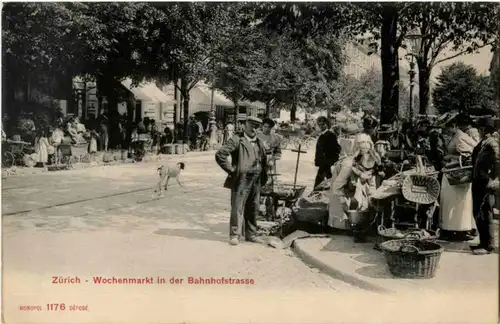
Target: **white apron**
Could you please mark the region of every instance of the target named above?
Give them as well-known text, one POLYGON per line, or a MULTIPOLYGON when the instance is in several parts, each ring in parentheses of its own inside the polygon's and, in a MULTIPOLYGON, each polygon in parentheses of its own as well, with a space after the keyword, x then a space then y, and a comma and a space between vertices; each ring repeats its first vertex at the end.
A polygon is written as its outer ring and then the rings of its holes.
POLYGON ((473 217, 472 192, 470 183, 452 186, 449 183, 445 175, 444 174, 442 181, 440 199, 440 210, 441 222, 440 227, 442 230, 453 231, 469 231, 473 228, 475 228, 473 217))
POLYGON ((330 192, 329 211, 328 226, 338 229, 345 230, 349 228, 347 220, 348 220, 347 216, 342 207, 339 198, 335 193, 339 185, 343 186, 349 177, 350 171, 349 165, 352 165, 353 159, 349 157, 341 160, 333 166, 330 192))

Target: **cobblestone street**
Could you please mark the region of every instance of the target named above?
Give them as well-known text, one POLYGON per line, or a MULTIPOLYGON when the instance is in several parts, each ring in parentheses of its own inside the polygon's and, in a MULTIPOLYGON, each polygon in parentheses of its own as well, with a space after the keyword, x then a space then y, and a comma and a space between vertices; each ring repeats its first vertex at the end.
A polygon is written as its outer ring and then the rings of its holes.
MULTIPOLYGON (((15 310, 19 304, 47 304, 47 297, 62 291, 50 283, 52 276, 76 276, 89 279, 96 275, 129 277, 158 276, 168 278, 173 276, 183 278, 188 276, 249 278, 255 281, 254 286, 244 286, 246 290, 291 291, 316 290, 347 291, 357 289, 335 280, 306 266, 289 251, 248 243, 232 248, 228 243, 228 191, 222 187, 224 173, 218 168, 211 155, 187 160, 186 170, 182 178, 185 188, 180 188, 174 181, 163 199, 153 199, 152 187, 157 179, 155 163, 116 166, 23 177, 13 177, 4 182, 2 190, 3 212, 4 275, 7 316, 29 315, 15 310)), ((117 292, 118 287, 84 287, 74 285, 64 288, 65 293, 75 293, 83 288, 88 297, 85 303, 94 305, 94 294, 117 292)), ((284 170, 294 170, 294 156, 287 152, 282 167, 285 180, 293 178, 292 173, 284 170)), ((313 168, 308 158, 301 165, 305 172, 313 168)), ((162 293, 157 288, 151 289, 142 287, 142 293, 162 293)), ((241 289, 217 286, 208 289, 241 289)), ((125 291, 134 287, 120 287, 125 291)), ((298 180, 308 181, 306 176, 298 180)))

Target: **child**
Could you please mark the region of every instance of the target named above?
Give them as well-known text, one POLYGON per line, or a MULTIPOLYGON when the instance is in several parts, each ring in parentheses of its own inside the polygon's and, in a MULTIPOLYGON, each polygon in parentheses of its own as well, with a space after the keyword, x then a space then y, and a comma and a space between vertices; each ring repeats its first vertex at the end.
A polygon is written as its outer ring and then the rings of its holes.
POLYGON ((37 135, 37 137, 35 141, 35 153, 37 153, 37 163, 41 163, 44 167, 48 162, 48 154, 49 148, 48 135, 48 131, 39 131, 37 135))
POLYGON ((99 137, 98 133, 94 130, 92 130, 90 134, 90 140, 88 148, 88 153, 90 154, 91 158, 91 163, 94 164, 95 162, 95 156, 97 152, 97 142, 99 137))

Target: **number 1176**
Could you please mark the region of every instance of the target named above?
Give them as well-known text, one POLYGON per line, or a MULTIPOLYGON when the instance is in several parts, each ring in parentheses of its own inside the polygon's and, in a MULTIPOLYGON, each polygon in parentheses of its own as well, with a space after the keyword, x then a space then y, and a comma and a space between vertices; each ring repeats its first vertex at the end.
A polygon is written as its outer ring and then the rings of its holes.
POLYGON ((57 310, 64 311, 65 309, 65 304, 60 304, 55 303, 51 304, 47 304, 47 310, 52 311, 59 311, 57 310))

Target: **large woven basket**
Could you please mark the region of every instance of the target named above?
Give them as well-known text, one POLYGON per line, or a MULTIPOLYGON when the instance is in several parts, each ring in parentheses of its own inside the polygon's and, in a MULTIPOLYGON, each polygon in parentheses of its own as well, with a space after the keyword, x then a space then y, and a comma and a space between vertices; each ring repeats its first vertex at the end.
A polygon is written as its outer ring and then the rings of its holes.
POLYGON ((428 241, 414 240, 391 240, 380 244, 380 247, 384 253, 391 274, 397 277, 409 279, 429 279, 434 277, 438 268, 441 255, 443 251, 443 247, 436 243, 428 241))
POLYGON ((459 167, 447 169, 446 168, 442 170, 446 177, 450 185, 457 185, 469 183, 472 181, 472 176, 473 166, 464 166, 463 161, 462 154, 459 158, 459 167))
POLYGON ((402 193, 404 198, 409 201, 420 204, 431 204, 435 202, 438 198, 440 193, 440 185, 437 179, 431 176, 424 175, 418 174, 407 175, 403 180, 402 187, 402 193))

